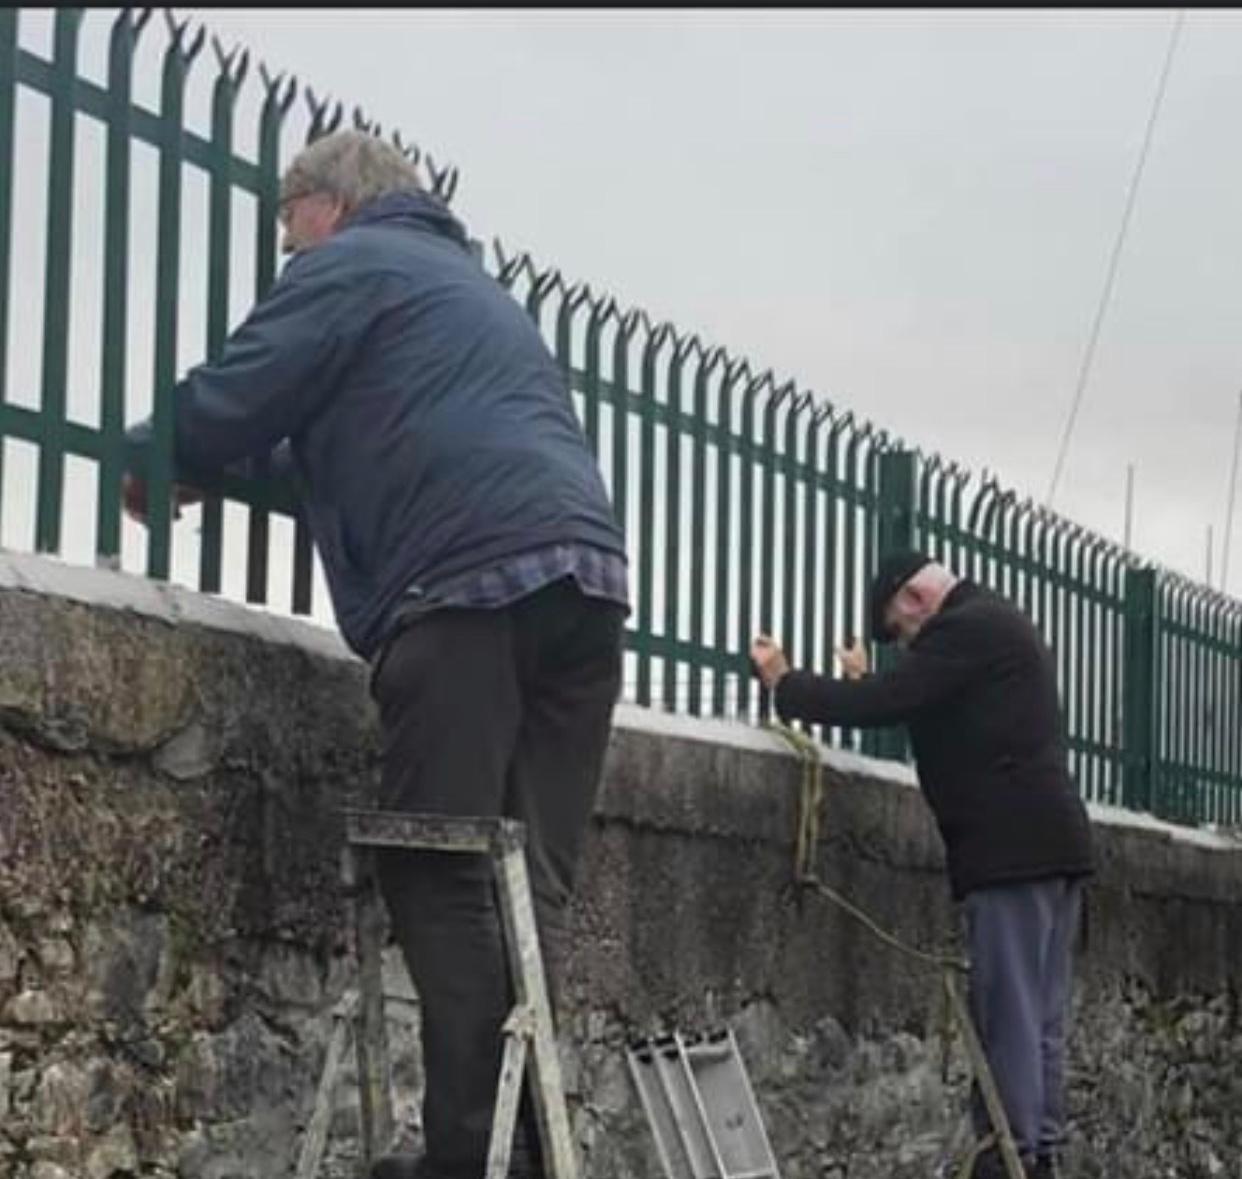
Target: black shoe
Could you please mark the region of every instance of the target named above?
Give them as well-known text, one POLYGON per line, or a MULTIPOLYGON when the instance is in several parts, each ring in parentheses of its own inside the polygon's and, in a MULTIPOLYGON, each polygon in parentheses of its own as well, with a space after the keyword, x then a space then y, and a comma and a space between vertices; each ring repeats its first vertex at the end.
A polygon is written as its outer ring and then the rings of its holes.
MULTIPOLYGON (((440 1173, 432 1170, 421 1156, 407 1155, 388 1155, 380 1158, 372 1166, 368 1174, 368 1179, 440 1179, 440 1173)), ((509 1172, 510 1179, 544 1179, 545 1174, 540 1163, 516 1159, 509 1172)))
POLYGON ((1038 1156, 1029 1171, 1030 1179, 1061 1179, 1061 1171, 1055 1156, 1038 1156))
POLYGON ((433 1179, 431 1172, 427 1170, 421 1157, 412 1155, 388 1155, 380 1158, 372 1165, 367 1179, 433 1179))
MULTIPOLYGON (((990 1148, 978 1154, 971 1172, 971 1179, 1010 1179, 1005 1163, 998 1149, 990 1148)), ((1037 1161, 1029 1156, 1024 1156, 1021 1160, 1024 1175, 1031 1179, 1039 1175, 1041 1179, 1049 1179, 1049 1175, 1043 1175, 1035 1169, 1038 1165, 1037 1161)), ((1055 1171, 1050 1174, 1055 1179, 1055 1171)))

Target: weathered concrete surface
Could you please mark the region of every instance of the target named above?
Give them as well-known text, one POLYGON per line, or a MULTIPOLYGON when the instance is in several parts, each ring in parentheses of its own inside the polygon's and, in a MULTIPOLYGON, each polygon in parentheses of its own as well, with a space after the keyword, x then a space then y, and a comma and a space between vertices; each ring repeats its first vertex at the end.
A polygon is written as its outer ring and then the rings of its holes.
MULTIPOLYGON (((331 1009, 351 976, 336 884, 340 804, 365 800, 376 776, 374 721, 362 668, 328 633, 125 577, 26 558, 0 557, 0 1179, 181 1175, 193 1179, 290 1175, 330 1032, 331 1009)), ((577 1131, 591 1179, 645 1179, 659 1170, 626 1069, 624 1046, 631 1036, 729 1022, 738 1034, 786 1179, 926 1179, 958 1123, 965 1083, 960 1047, 943 1060, 934 974, 880 945, 853 920, 790 887, 799 767, 777 739, 739 726, 659 717, 621 708, 574 913, 579 936, 566 978, 562 1039, 577 1131)), ((1071 1069, 1071 1175, 1158 1177, 1242 1176, 1242 1034, 1237 990, 1242 973, 1242 852, 1225 836, 1185 836, 1100 814, 1100 874, 1091 892, 1088 944, 1081 957, 1071 1069)), ((820 873, 904 939, 926 948, 951 949, 956 933, 937 837, 907 771, 830 754, 820 873)), ((405 1137, 417 1140, 417 1003, 391 954, 388 988, 407 997, 390 1005, 405 1137)), ((342 1086, 333 1127, 333 1174, 347 1174, 357 1119, 353 1092, 342 1086)))

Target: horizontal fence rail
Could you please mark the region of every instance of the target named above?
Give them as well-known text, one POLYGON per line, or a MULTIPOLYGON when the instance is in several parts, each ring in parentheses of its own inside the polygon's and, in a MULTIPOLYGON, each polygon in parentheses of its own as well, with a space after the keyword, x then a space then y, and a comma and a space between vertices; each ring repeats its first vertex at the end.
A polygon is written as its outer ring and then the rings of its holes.
MULTIPOLYGON (((1113 543, 895 437, 785 380, 499 246, 483 263, 538 324, 556 355, 627 538, 634 608, 627 632, 625 696, 638 704, 697 715, 759 720, 770 713, 746 654, 755 632, 776 634, 796 664, 831 673, 837 647, 867 633, 866 588, 882 551, 919 546, 960 574, 999 591, 1031 615, 1052 647, 1061 689, 1072 771, 1085 798, 1190 822, 1242 826, 1242 604, 1141 563, 1113 543)), ((5 545, 95 561, 328 621, 322 574, 291 490, 268 479, 263 462, 210 488, 209 498, 178 524, 171 506, 171 386, 189 365, 218 354, 231 328, 277 273, 276 205, 280 173, 295 147, 344 126, 344 108, 171 17, 124 10, 103 30, 77 9, 50 13, 46 54, 20 44, 18 11, 0 11, 0 524, 5 545), (120 514, 124 427, 151 411, 158 445, 150 477, 151 527, 141 531, 120 514), (92 79, 80 60, 92 29, 103 69, 92 79), (158 66, 158 96, 144 104, 134 90, 158 66), (207 87, 200 62, 215 64, 207 87)), ((901 731, 818 733, 828 743, 885 757, 905 757, 901 731)), ((432 189, 451 201, 459 176, 393 134, 390 141, 426 170, 432 189)), ((355 107, 352 126, 383 133, 355 107)))

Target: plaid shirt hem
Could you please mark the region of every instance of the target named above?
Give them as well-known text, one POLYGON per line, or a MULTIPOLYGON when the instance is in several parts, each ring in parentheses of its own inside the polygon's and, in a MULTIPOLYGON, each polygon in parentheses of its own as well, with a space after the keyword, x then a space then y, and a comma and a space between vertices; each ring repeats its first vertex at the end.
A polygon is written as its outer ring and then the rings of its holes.
POLYGON ((444 607, 490 609, 503 607, 567 576, 573 576, 584 594, 608 599, 628 608, 628 571, 625 557, 584 543, 559 543, 517 555, 489 568, 473 572, 436 587, 427 594, 427 608, 444 607))

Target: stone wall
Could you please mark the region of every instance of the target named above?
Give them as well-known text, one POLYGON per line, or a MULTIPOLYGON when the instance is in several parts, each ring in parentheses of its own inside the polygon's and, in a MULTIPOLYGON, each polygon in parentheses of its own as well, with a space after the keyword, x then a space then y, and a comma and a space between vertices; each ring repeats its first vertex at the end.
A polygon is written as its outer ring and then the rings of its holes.
MULTIPOLYGON (((0 1178, 176 1176, 197 1179, 289 1176, 321 1070, 334 1005, 352 978, 337 880, 340 804, 364 800, 375 778, 375 730, 362 667, 325 631, 124 576, 0 556, 0 1178)), ((960 1046, 945 1048, 935 974, 884 947, 852 919, 790 887, 799 767, 778 739, 742 726, 665 717, 621 707, 574 914, 579 935, 564 988, 563 1050, 575 1124, 589 1179, 646 1179, 660 1172, 627 1070, 625 1048, 632 1036, 729 1024, 738 1037, 785 1179, 927 1179, 959 1130, 966 1075, 960 1046)), ((1235 841, 1096 810, 1100 865, 1079 967, 1070 1085, 1073 1121, 1068 1174, 1085 1177, 1242 1177, 1242 1047, 1237 983, 1242 975, 1242 852, 1235 841)), ((820 872, 908 942, 951 949, 956 935, 938 841, 908 770, 829 753, 820 872)), ((417 1140, 417 1004, 391 952, 386 966, 400 1111, 406 1139, 417 1140)), ((329 1173, 349 1175, 358 1112, 348 1074, 337 1098, 329 1173)))

